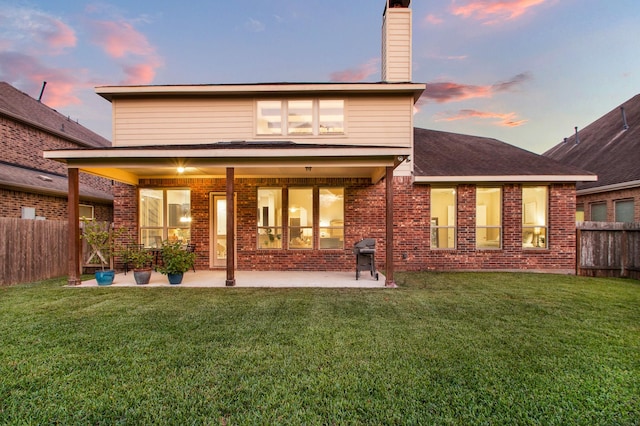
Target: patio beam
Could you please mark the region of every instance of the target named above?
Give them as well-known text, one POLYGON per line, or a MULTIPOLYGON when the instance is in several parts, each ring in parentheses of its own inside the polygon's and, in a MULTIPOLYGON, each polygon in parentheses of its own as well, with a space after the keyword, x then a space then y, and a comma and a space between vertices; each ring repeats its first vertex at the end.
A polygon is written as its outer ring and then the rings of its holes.
POLYGON ((394 167, 386 167, 386 175, 385 179, 386 187, 386 275, 385 286, 395 288, 397 286, 394 280, 394 234, 393 230, 394 222, 394 215, 393 210, 394 198, 393 183, 394 167))
POLYGON ((79 168, 69 168, 68 172, 68 263, 69 272, 68 285, 75 286, 81 284, 80 270, 81 246, 80 240, 79 215, 79 168))
POLYGON ((235 169, 232 167, 227 167, 226 172, 226 238, 227 247, 226 254, 226 286, 235 286, 235 241, 234 231, 235 227, 234 194, 234 189, 235 169))

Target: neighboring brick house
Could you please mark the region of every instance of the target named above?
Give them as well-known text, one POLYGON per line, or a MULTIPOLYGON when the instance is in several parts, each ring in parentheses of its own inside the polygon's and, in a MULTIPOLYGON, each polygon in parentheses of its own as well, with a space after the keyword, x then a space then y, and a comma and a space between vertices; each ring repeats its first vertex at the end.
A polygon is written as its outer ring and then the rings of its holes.
POLYGON ((577 220, 582 221, 625 222, 640 222, 640 94, 635 96, 589 125, 564 141, 543 154, 564 164, 575 166, 591 172, 598 176, 597 181, 577 182, 577 220))
MULTIPOLYGON (((570 273, 575 267, 575 181, 595 179, 591 174, 491 139, 414 128, 412 112, 426 85, 411 82, 411 11, 408 0, 389 0, 383 15, 382 81, 378 83, 300 83, 159 86, 114 86, 97 88, 97 93, 113 104, 114 147, 45 152, 45 157, 65 162, 71 175, 83 170, 116 180, 114 208, 115 223, 129 228, 144 246, 155 247, 165 239, 196 243, 199 268, 227 270, 227 285, 235 285, 234 270, 352 270, 354 266, 353 244, 366 236, 377 240, 376 262, 386 276, 387 285, 394 286, 393 270, 541 270, 570 273)), ((69 283, 79 282, 72 269, 69 283)))
MULTIPOLYGON (((94 147, 104 148, 112 146, 109 141, 13 87, 5 82, 0 82, 0 151, 2 155, 0 159, 0 217, 17 218, 39 218, 53 220, 68 220, 67 199, 68 184, 66 167, 58 162, 43 158, 43 150, 94 147)), ((80 202, 83 215, 87 216, 91 215, 100 220, 112 221, 113 215, 112 180, 89 175, 83 173, 80 177, 80 202)))

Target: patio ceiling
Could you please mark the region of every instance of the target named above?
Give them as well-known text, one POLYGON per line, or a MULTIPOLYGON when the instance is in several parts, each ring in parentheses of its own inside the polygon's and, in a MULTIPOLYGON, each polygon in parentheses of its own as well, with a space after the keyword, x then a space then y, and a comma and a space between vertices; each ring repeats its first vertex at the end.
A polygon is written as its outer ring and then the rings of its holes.
POLYGON ((371 146, 367 147, 288 144, 261 146, 242 143, 230 143, 201 146, 143 147, 123 147, 103 149, 59 150, 45 152, 44 156, 67 164, 71 168, 77 168, 84 172, 136 185, 140 179, 159 178, 181 178, 225 177, 227 168, 233 167, 237 178, 272 177, 331 177, 369 178, 375 183, 384 177, 386 168, 395 167, 411 154, 409 148, 371 146))

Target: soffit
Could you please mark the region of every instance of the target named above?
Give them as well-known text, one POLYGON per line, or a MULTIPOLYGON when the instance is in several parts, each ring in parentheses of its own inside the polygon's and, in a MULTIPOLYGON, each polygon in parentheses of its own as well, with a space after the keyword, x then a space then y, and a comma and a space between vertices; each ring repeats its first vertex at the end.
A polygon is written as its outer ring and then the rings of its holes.
POLYGON ((336 178, 343 177, 370 178, 373 182, 381 179, 387 167, 395 167, 412 153, 410 148, 369 146, 317 145, 306 145, 290 143, 274 144, 259 148, 252 144, 237 142, 217 144, 188 146, 119 147, 104 149, 59 150, 45 152, 45 158, 57 160, 82 171, 132 184, 143 178, 175 178, 224 177, 228 167, 234 167, 236 177, 303 177, 314 178, 321 177, 336 178), (178 173, 178 167, 185 168, 182 173, 178 173))

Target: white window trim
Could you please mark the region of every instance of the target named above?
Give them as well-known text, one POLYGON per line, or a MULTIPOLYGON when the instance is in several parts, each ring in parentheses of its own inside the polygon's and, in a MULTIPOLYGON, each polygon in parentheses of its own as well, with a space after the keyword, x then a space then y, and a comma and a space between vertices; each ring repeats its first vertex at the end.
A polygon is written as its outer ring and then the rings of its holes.
POLYGON ((257 99, 254 104, 255 109, 254 114, 254 133, 256 137, 264 138, 277 136, 288 137, 303 138, 320 137, 324 138, 329 137, 344 136, 347 134, 346 125, 346 121, 347 100, 338 98, 304 98, 270 99, 267 98, 263 99, 257 99), (312 134, 303 134, 289 133, 289 128, 288 101, 312 101, 312 134), (343 132, 334 132, 324 134, 320 133, 320 100, 335 100, 343 102, 343 132), (258 128, 258 104, 261 102, 280 102, 281 122, 281 133, 259 133, 258 128))

